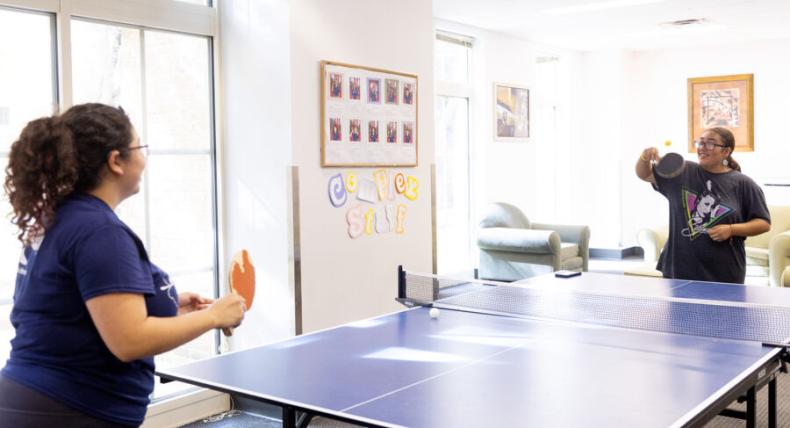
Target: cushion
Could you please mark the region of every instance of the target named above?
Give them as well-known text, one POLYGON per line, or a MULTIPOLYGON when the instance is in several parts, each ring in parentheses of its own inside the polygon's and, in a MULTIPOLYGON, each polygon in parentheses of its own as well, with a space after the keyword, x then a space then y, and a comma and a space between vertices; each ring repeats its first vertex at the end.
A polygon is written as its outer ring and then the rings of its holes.
MULTIPOLYGON (((553 254, 556 248, 561 248, 561 244, 559 240, 559 235, 553 231, 546 231, 527 229, 505 228, 487 228, 479 230, 477 242, 479 248, 483 250, 537 254, 553 254)), ((578 248, 575 253, 578 254, 578 248)))
POLYGON ((582 257, 573 257, 561 260, 561 265, 560 266, 562 270, 568 270, 581 271, 583 267, 583 261, 582 257))
POLYGON ((768 249, 753 247, 745 247, 746 259, 747 265, 752 265, 768 266, 769 253, 768 249))
POLYGON ((580 256, 579 245, 574 243, 565 243, 563 242, 559 245, 561 246, 560 253, 560 259, 564 264, 564 260, 580 256))

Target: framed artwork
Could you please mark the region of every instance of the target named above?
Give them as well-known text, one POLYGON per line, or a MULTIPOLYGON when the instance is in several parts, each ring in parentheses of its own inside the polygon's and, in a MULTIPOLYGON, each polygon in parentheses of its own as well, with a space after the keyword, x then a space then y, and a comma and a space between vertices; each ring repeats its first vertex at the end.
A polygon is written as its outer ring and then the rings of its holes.
POLYGON ((527 141, 530 137, 530 91, 528 87, 508 84, 494 83, 494 133, 495 141, 505 141, 516 142, 527 141))
POLYGON ((418 165, 418 75, 363 66, 326 61, 321 61, 321 167, 406 167, 418 165))
POLYGON ((688 101, 689 131, 688 152, 695 152, 694 141, 699 138, 705 129, 713 127, 726 127, 735 135, 735 151, 754 151, 754 140, 753 74, 734 75, 692 78, 688 78, 688 101))

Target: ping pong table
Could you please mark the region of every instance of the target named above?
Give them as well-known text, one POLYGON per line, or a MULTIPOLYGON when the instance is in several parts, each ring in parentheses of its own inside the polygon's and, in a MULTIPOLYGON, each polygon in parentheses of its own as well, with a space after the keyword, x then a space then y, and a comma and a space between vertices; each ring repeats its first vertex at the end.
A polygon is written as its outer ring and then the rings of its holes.
POLYGON ((534 277, 517 284, 449 280, 415 273, 413 285, 402 270, 399 274, 399 300, 413 306, 405 310, 304 335, 273 344, 231 353, 156 372, 165 381, 177 380, 281 406, 284 427, 306 425, 312 416, 319 415, 366 426, 383 427, 496 426, 583 426, 630 427, 701 426, 718 414, 745 418, 749 427, 756 424, 756 390, 769 385, 769 425, 776 426, 776 377, 787 359, 784 344, 790 339, 790 290, 677 280, 588 273, 572 278, 534 277), (746 412, 726 409, 733 401, 746 397, 746 412), (441 308, 438 318, 429 316, 429 306, 441 308))

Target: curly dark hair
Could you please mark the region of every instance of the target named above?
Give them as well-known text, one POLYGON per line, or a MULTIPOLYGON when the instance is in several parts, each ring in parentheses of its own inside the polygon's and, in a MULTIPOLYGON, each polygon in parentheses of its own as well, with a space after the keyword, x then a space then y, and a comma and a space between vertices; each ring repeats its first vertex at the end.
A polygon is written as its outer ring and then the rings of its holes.
POLYGON ((123 109, 96 103, 75 105, 61 115, 36 119, 27 124, 11 148, 4 187, 13 209, 12 220, 20 230, 18 238, 26 245, 39 236, 53 223, 56 209, 71 193, 91 191, 100 184, 101 172, 112 150, 119 150, 122 156, 126 156, 133 137, 133 126, 123 109))

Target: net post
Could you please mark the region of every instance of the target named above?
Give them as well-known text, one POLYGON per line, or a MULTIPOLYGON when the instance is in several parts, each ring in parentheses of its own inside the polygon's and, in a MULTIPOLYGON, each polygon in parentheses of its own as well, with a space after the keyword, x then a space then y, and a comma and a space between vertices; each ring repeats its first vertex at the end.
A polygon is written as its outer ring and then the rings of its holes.
POLYGON ((406 273, 402 266, 403 265, 398 265, 398 299, 406 299, 406 273))

